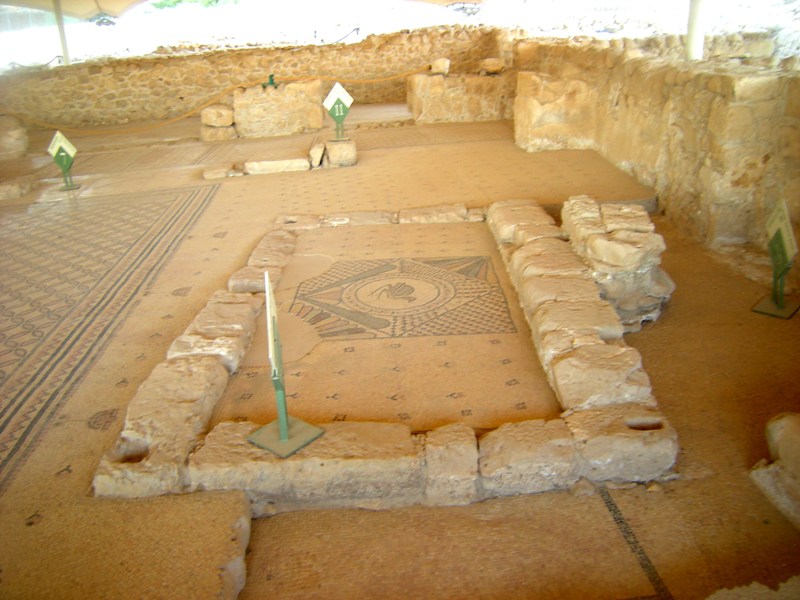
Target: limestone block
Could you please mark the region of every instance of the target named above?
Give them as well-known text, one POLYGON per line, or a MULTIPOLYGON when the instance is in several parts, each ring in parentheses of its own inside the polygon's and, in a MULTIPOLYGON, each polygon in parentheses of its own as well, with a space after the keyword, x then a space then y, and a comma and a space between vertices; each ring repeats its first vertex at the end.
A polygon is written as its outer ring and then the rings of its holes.
POLYGON ((233 110, 232 106, 221 104, 214 104, 203 109, 200 114, 202 125, 213 127, 228 127, 233 125, 233 110))
POLYGON ((322 166, 324 153, 325 153, 325 146, 324 142, 320 141, 313 143, 309 151, 309 162, 312 169, 322 166))
POLYGON ((431 505, 465 505, 478 500, 478 448, 476 436, 472 428, 462 423, 456 423, 431 430, 425 437, 425 470, 426 474, 425 503, 431 505))
POLYGON ((486 221, 498 243, 513 242, 516 228, 525 225, 554 225, 554 220, 544 209, 533 201, 519 200, 511 200, 492 204, 487 211, 486 221))
POLYGON ((29 144, 29 140, 26 128, 17 118, 9 115, 0 115, 0 161, 10 160, 23 157, 27 151, 29 144))
POLYGON ((623 204, 616 204, 604 203, 600 204, 601 218, 607 230, 611 232, 618 230, 624 230, 647 233, 654 231, 655 227, 651 220, 649 215, 643 206, 631 203, 623 204))
POLYGON ((450 60, 446 58, 440 58, 432 61, 430 69, 430 74, 435 75, 442 75, 446 76, 449 72, 450 66, 450 60))
POLYGON ((482 222, 486 221, 486 213, 485 209, 481 207, 475 208, 469 208, 468 210, 467 221, 471 223, 482 222))
POLYGON ((199 335, 211 339, 222 337, 239 337, 244 339, 248 345, 255 330, 255 317, 250 306, 246 304, 218 303, 208 303, 198 314, 188 328, 185 333, 189 335, 199 335))
POLYGON ((505 68, 505 64, 503 60, 499 58, 487 58, 479 61, 478 71, 482 74, 497 74, 502 72, 505 68))
POLYGON ((242 137, 267 137, 292 134, 321 129, 323 122, 322 93, 322 84, 319 79, 279 85, 275 88, 271 86, 256 86, 235 90, 233 96, 234 119, 237 132, 242 137))
POLYGON ((181 492, 185 487, 186 479, 184 466, 185 456, 159 456, 149 457, 138 462, 129 460, 123 457, 117 457, 113 450, 103 457, 95 471, 92 483, 94 495, 100 497, 141 498, 181 492))
POLYGON ((606 343, 595 331, 586 331, 558 329, 539 336, 533 336, 533 340, 536 347, 540 363, 548 375, 552 372, 551 365, 553 360, 582 346, 606 343))
POLYGON ((233 169, 232 166, 223 166, 221 167, 217 167, 205 169, 202 174, 203 178, 207 180, 220 179, 227 178, 230 174, 233 169))
POLYGON ((269 267, 265 268, 250 266, 246 266, 231 275, 228 281, 228 290, 233 293, 265 293, 265 284, 264 275, 265 271, 269 271, 270 279, 274 286, 280 279, 282 270, 277 267, 269 267))
POLYGON ((353 212, 328 214, 322 219, 322 225, 326 227, 347 226, 376 225, 385 225, 396 224, 398 220, 396 213, 385 211, 357 211, 353 212))
POLYGON ((563 420, 573 435, 579 457, 581 475, 592 481, 625 481, 640 482, 649 481, 667 475, 675 463, 679 450, 676 432, 663 415, 655 409, 636 404, 623 404, 578 412, 565 416, 563 420))
POLYGON ((606 234, 593 234, 586 237, 585 242, 585 256, 595 270, 606 272, 633 271, 657 266, 666 247, 662 236, 655 233, 645 233, 623 230, 619 230, 606 234))
POLYGON ((418 223, 422 224, 445 223, 461 223, 466 221, 468 216, 468 211, 465 205, 461 204, 455 204, 453 205, 444 205, 400 210, 398 214, 398 220, 400 224, 418 223))
POLYGON ((599 289, 590 277, 572 275, 558 276, 546 276, 533 276, 522 279, 519 283, 517 291, 522 305, 528 315, 532 315, 540 306, 548 302, 558 302, 577 301, 594 302, 600 299, 599 289))
POLYGON ((479 466, 482 484, 487 496, 503 496, 534 493, 567 488, 579 479, 577 456, 571 434, 562 420, 555 419, 550 421, 536 420, 504 424, 481 438, 479 442, 479 466))
POLYGON ((781 94, 783 81, 782 77, 773 71, 750 76, 740 76, 735 78, 733 82, 733 87, 734 99, 738 102, 757 102, 776 98, 781 94))
POLYGON ((623 334, 623 328, 614 309, 607 301, 598 298, 591 300, 579 300, 556 302, 548 302, 541 304, 531 316, 531 327, 535 335, 541 336, 548 332, 560 329, 575 331, 594 331, 604 340, 616 340, 621 338, 623 334))
POLYGON ((768 464, 763 460, 754 466, 750 473, 751 479, 770 501, 796 528, 800 531, 800 479, 796 476, 780 461, 768 464))
POLYGON ((405 425, 394 423, 340 422, 318 425, 326 431, 321 437, 289 457, 284 459, 245 441, 247 436, 261 426, 247 422, 227 422, 217 425, 206 437, 204 445, 190 457, 188 468, 189 490, 244 489, 251 499, 255 516, 301 508, 328 507, 356 507, 385 508, 422 502, 424 495, 424 452, 419 442, 405 425))
POLYGON ((315 229, 321 226, 321 217, 317 215, 281 215, 275 219, 275 225, 288 231, 315 229))
POLYGON ((655 402, 651 394, 652 390, 648 376, 642 367, 640 354, 635 348, 614 344, 584 345, 554 359, 549 367, 553 387, 560 404, 564 410, 582 410, 615 404, 634 403, 652 406, 655 402))
POLYGON ((250 255, 247 265, 263 269, 270 268, 279 268, 281 269, 287 265, 291 257, 284 253, 267 249, 257 248, 250 255))
POLYGON ((260 252, 282 254, 289 255, 293 253, 296 245, 296 237, 293 232, 280 229, 269 231, 262 239, 261 239, 254 250, 260 252))
POLYGON ((568 275, 585 276, 590 273, 588 266, 576 253, 571 253, 544 254, 529 256, 524 260, 519 260, 516 269, 511 273, 518 282, 530 276, 553 275, 568 275))
POLYGON ((330 140, 325 143, 325 151, 328 161, 327 165, 334 168, 352 166, 357 163, 357 151, 355 142, 349 139, 347 140, 330 140))
POLYGON ((168 359, 196 356, 216 356, 230 373, 236 373, 244 357, 249 346, 248 339, 241 337, 218 337, 211 339, 198 335, 184 334, 174 340, 167 352, 168 359))
POLYGON ((247 174, 255 175, 256 174, 269 174, 300 171, 306 171, 310 169, 309 159, 305 158, 297 158, 293 159, 273 160, 249 161, 244 163, 244 169, 247 174))
POLYGON ((249 306, 254 317, 258 316, 264 307, 265 302, 265 298, 263 294, 244 293, 233 293, 226 290, 217 290, 211 297, 208 304, 241 304, 249 306))
POLYGON ((204 125, 201 125, 200 137, 201 141, 209 142, 222 141, 227 141, 237 139, 238 135, 236 129, 233 127, 212 127, 204 125))
POLYGON ((522 246, 534 240, 544 238, 553 238, 566 239, 566 234, 557 225, 541 225, 526 223, 517 226, 514 231, 513 243, 519 246, 522 246))
POLYGON ((786 470, 800 481, 800 413, 784 413, 773 417, 766 425, 766 436, 772 461, 780 461, 786 470))

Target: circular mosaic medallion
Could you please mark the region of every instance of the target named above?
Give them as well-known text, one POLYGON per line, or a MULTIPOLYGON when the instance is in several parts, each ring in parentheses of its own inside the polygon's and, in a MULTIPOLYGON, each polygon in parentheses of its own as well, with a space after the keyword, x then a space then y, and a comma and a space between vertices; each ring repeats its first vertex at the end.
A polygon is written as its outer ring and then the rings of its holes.
POLYGON ((399 275, 395 273, 387 273, 354 282, 343 290, 342 301, 355 310, 377 315, 412 315, 424 313, 444 306, 456 296, 456 289, 450 282, 436 278, 429 278, 418 274, 406 273, 399 275))

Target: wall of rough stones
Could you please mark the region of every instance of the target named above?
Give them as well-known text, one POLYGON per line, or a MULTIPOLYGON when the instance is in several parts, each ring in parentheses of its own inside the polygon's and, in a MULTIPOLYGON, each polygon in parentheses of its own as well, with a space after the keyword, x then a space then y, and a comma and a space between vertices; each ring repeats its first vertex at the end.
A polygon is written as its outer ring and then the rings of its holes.
POLYGON ((139 58, 80 64, 40 70, 18 70, 0 76, 0 103, 6 110, 31 116, 41 121, 67 126, 112 124, 173 118, 193 109, 231 87, 267 82, 271 73, 279 84, 302 78, 326 78, 323 94, 327 93, 334 80, 341 80, 358 103, 404 102, 406 97, 405 78, 385 80, 389 77, 424 68, 437 58, 444 56, 451 58, 451 73, 476 73, 479 61, 489 56, 503 56, 511 60, 515 33, 486 27, 437 27, 413 31, 371 36, 359 43, 285 48, 258 48, 139 58), (371 80, 365 84, 343 80, 371 80))
POLYGON ((761 245, 766 241, 765 221, 778 199, 786 200, 794 222, 800 222, 800 75, 794 68, 796 60, 776 66, 769 40, 731 36, 708 50, 715 57, 726 52, 746 58, 689 62, 680 57, 678 42, 667 37, 652 41, 653 52, 644 45, 632 47, 624 42, 541 40, 519 42, 516 47, 515 62, 520 69, 515 104, 515 135, 518 145, 527 149, 592 147, 657 191, 661 208, 708 244, 753 242, 761 245))

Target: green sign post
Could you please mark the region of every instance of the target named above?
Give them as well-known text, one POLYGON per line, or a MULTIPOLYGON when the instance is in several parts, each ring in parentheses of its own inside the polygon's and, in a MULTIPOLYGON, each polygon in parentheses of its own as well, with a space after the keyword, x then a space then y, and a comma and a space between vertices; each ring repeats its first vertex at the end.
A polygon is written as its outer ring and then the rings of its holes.
POLYGON ((787 319, 791 318, 800 306, 800 302, 784 298, 785 279, 798 252, 798 248, 794 235, 789 213, 784 201, 780 201, 767 221, 767 230, 769 237, 768 247, 773 269, 773 287, 771 295, 762 300, 752 308, 756 312, 787 319))
POLYGON ((349 109, 353 102, 352 96, 337 81, 322 104, 334 120, 336 124, 336 140, 344 140, 344 121, 349 112, 349 109))
POLYGON ((271 376, 275 392, 278 418, 250 434, 247 439, 252 443, 273 453, 282 458, 290 456, 322 435, 325 431, 288 415, 280 339, 278 329, 277 312, 268 272, 265 272, 266 310, 268 352, 271 369, 271 376))
POLYGON ((81 186, 74 184, 70 172, 77 150, 73 144, 59 131, 57 131, 48 147, 48 153, 53 157, 54 161, 61 170, 64 180, 64 185, 61 189, 62 191, 75 190, 81 186))

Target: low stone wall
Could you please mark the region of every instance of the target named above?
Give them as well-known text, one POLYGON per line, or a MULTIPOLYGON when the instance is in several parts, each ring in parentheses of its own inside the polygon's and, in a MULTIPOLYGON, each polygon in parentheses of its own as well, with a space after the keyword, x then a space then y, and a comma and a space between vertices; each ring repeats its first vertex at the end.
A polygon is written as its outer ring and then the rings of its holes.
POLYGON ((246 267, 230 276, 227 290, 217 292, 168 351, 167 357, 142 384, 129 405, 123 429, 114 447, 103 457, 94 475, 93 488, 99 496, 137 497, 208 490, 241 489, 247 493, 255 517, 296 509, 350 507, 378 509, 415 504, 462 505, 488 498, 569 488, 583 478, 591 482, 641 482, 670 477, 678 454, 677 435, 663 415, 659 413, 637 351, 622 341, 623 327, 610 304, 602 300, 586 266, 563 238, 567 236, 539 206, 525 200, 494 204, 488 211, 456 205, 388 212, 380 211, 324 215, 287 215, 278 218, 273 228, 254 249, 246 267), (264 305, 265 271, 276 284, 294 249, 297 231, 316 228, 407 223, 461 223, 488 220, 516 284, 535 279, 536 307, 526 292, 524 301, 539 355, 564 412, 561 419, 508 423, 478 438, 470 426, 456 422, 416 436, 402 423, 339 422, 319 424, 325 435, 284 460, 244 441, 260 425, 252 422, 224 422, 207 431, 214 405, 222 397, 229 374, 237 370, 253 336, 256 318, 264 305), (526 252, 543 241, 541 252, 526 252))
POLYGON ((513 115, 513 101, 515 93, 516 79, 515 73, 507 72, 502 74, 440 75, 417 74, 409 77, 407 103, 415 121, 421 123, 448 122, 468 122, 512 119, 513 115))
POLYGON ((752 242, 763 246, 766 240, 765 220, 779 198, 786 201, 794 222, 800 222, 800 128, 800 74, 788 59, 783 70, 773 63, 770 41, 754 37, 750 45, 739 35, 740 46, 722 47, 718 52, 740 50, 747 60, 689 62, 680 58, 681 40, 661 44, 657 56, 627 44, 592 41, 581 43, 559 40, 518 42, 515 58, 519 73, 515 106, 515 137, 518 145, 530 151, 555 148, 593 148, 645 184, 656 188, 662 210, 708 244, 752 242))

